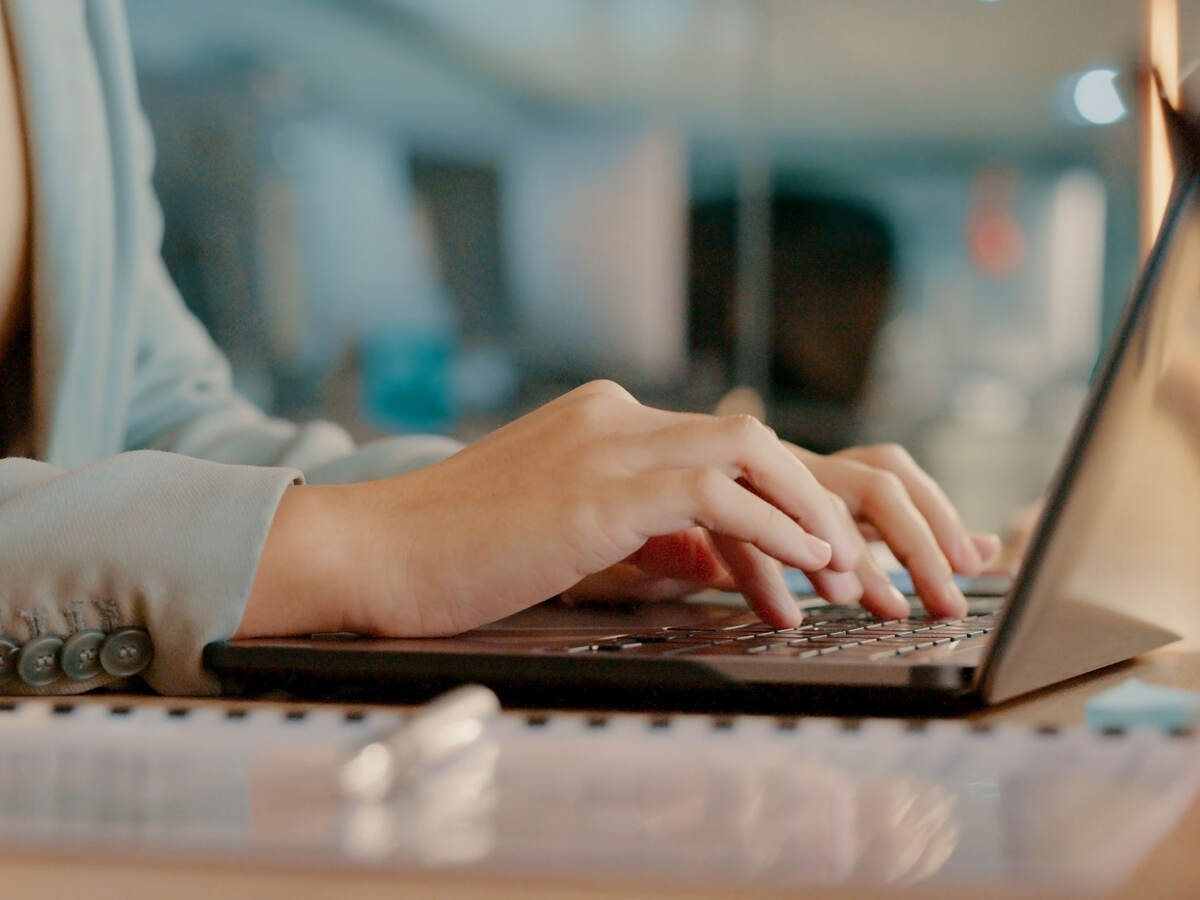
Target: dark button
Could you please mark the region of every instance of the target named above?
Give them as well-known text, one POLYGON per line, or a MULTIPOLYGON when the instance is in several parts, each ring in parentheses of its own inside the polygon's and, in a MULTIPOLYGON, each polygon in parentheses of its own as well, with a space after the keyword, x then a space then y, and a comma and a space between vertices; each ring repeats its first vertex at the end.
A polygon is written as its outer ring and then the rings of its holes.
POLYGON ((61 653, 61 669, 72 680, 86 680, 103 672, 100 660, 100 649, 106 638, 105 632, 95 629, 87 629, 73 634, 66 639, 61 653))
POLYGON ((6 682, 16 674, 17 657, 22 646, 4 634, 0 634, 0 683, 6 682))
POLYGON ((147 632, 139 628, 122 628, 110 634, 103 644, 100 653, 100 663, 104 670, 114 676, 124 677, 137 674, 147 667, 153 655, 153 645, 147 632))
POLYGON ((61 674, 59 663, 62 648, 64 643, 63 639, 53 635, 42 635, 32 639, 23 646, 17 657, 17 672, 22 681, 29 686, 38 687, 48 685, 58 680, 61 674))

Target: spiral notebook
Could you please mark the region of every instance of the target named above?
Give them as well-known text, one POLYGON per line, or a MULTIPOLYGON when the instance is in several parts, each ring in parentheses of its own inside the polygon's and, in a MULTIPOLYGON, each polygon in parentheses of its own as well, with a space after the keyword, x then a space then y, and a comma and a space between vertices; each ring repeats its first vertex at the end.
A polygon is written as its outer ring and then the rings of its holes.
POLYGON ((350 802, 337 790, 339 766, 358 746, 403 722, 402 711, 141 705, 129 707, 94 701, 70 704, 33 700, 0 707, 0 840, 9 852, 96 853, 328 868, 342 866, 490 873, 526 878, 549 877, 715 885, 892 884, 991 885, 1094 890, 1119 883, 1188 806, 1200 781, 1200 755, 1195 738, 1146 732, 1104 735, 1010 727, 982 730, 960 722, 907 723, 865 720, 504 714, 483 743, 381 803, 350 802))

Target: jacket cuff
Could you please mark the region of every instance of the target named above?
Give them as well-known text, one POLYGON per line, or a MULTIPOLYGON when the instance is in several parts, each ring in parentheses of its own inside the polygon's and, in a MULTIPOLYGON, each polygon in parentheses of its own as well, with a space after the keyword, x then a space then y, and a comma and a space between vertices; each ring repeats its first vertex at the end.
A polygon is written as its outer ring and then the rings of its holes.
MULTIPOLYGON (((220 464, 171 453, 134 450, 63 473, 44 466, 17 480, 2 504, 0 556, 5 573, 4 622, 12 640, 32 640, 41 634, 68 637, 82 628, 145 628, 154 653, 141 675, 154 690, 167 694, 214 694, 220 691, 219 679, 201 667, 204 645, 232 636, 240 623, 265 541, 284 490, 303 481, 299 470, 220 464)), ((64 677, 45 688, 32 690, 16 683, 5 686, 25 693, 73 693, 105 683, 102 677, 73 683, 64 677)))
POLYGON ((138 611, 154 642, 155 656, 143 676, 151 688, 162 694, 218 694, 221 688, 220 679, 202 667, 203 648, 209 643, 230 638, 240 624, 255 577, 261 553, 282 495, 288 487, 304 483, 298 469, 222 465, 171 455, 160 473, 177 486, 162 485, 163 495, 173 494, 182 507, 173 521, 181 523, 187 535, 167 536, 154 560, 146 559, 144 571, 155 575, 145 579, 138 611))

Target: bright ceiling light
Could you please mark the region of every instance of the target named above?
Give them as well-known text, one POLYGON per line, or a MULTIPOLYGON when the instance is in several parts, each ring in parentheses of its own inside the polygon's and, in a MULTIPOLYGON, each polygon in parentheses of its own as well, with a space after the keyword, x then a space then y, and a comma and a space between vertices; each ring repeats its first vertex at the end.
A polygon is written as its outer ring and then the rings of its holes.
POLYGON ((1077 112, 1086 122, 1097 125, 1107 125, 1117 122, 1126 115, 1127 110, 1116 88, 1115 81, 1118 71, 1108 68, 1098 68, 1083 73, 1076 80, 1073 92, 1074 104, 1077 112))

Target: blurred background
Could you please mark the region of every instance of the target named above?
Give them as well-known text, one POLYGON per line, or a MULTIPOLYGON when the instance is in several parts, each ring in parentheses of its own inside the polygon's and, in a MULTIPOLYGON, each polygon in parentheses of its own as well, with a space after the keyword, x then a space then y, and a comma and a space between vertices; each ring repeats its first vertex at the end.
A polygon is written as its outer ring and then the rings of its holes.
MULTIPOLYGON (((1139 56, 1144 37, 1142 0, 310 0, 127 0, 142 95, 158 144, 156 183, 166 216, 164 256, 186 299, 232 360, 240 389, 272 413, 336 419, 359 437, 406 431, 442 431, 468 440, 592 377, 615 378, 648 404, 705 411, 733 384, 750 384, 767 397, 769 420, 783 436, 821 451, 880 439, 902 442, 944 486, 974 526, 999 529, 1012 508, 1040 494, 1073 422, 1101 343, 1127 295, 1139 261, 1139 56)), ((1200 10, 1185 0, 1180 11, 1184 50, 1200 47, 1200 10)))

